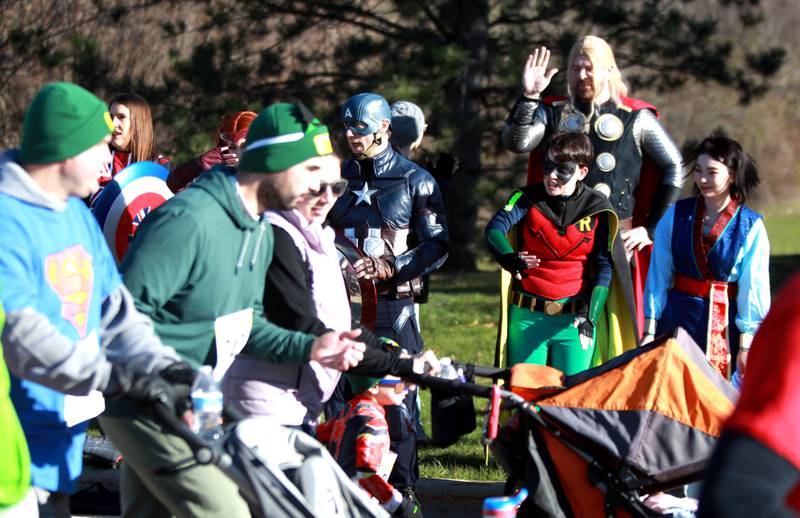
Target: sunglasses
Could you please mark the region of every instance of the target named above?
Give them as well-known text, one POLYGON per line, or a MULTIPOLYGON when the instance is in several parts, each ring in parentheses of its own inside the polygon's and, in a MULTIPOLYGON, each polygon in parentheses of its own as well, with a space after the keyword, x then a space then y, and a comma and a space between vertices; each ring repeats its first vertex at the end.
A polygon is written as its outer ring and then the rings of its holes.
POLYGON ((345 179, 341 179, 334 182, 327 183, 322 181, 318 190, 309 190, 308 196, 313 197, 320 197, 330 189, 333 196, 338 197, 345 193, 349 182, 345 179))
POLYGON ((381 379, 378 384, 380 386, 393 386, 395 394, 400 394, 408 389, 406 384, 403 380, 397 379, 398 380, 392 379, 381 379))

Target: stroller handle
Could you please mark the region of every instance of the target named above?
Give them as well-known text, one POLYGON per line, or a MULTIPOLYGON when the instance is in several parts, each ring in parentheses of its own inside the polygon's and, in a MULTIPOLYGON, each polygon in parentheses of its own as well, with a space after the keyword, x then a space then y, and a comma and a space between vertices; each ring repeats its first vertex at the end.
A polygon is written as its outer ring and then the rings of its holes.
POLYGON ((462 368, 467 373, 472 374, 475 376, 484 378, 501 379, 508 381, 510 377, 510 369, 485 366, 468 363, 453 361, 453 367, 462 368))
POLYGON ((468 395, 492 400, 493 391, 497 390, 501 399, 510 403, 517 409, 527 414, 538 424, 542 426, 548 426, 535 409, 533 404, 515 393, 500 388, 496 385, 487 386, 453 379, 447 379, 425 374, 411 373, 402 378, 421 387, 435 390, 454 395, 468 395))
POLYGON ((194 434, 188 426, 180 419, 176 417, 174 408, 164 401, 157 401, 152 404, 152 411, 157 420, 170 431, 185 441, 192 451, 196 461, 200 464, 215 464, 220 460, 221 452, 211 444, 194 434))

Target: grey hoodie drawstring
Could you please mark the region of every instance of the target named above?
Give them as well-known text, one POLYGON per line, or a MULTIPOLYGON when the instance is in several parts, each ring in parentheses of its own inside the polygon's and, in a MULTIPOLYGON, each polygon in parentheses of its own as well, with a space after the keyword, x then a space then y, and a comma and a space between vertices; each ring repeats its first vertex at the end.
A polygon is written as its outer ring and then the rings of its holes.
POLYGON ((240 253, 236 266, 237 273, 239 269, 241 269, 250 239, 252 231, 249 229, 247 229, 242 247, 240 253))
POLYGON ((262 214, 259 221, 259 232, 255 246, 255 249, 251 261, 251 268, 255 267, 256 262, 260 247, 261 242, 264 234, 266 230, 266 227, 264 223, 266 216, 265 214, 262 214))

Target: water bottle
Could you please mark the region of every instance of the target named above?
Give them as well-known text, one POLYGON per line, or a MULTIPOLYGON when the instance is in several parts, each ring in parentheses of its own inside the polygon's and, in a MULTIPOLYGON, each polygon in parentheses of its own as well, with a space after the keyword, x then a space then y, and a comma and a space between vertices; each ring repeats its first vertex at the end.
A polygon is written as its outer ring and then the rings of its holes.
POLYGON ((223 407, 223 395, 218 385, 212 377, 212 367, 203 365, 198 372, 192 387, 191 394, 194 416, 192 431, 204 440, 214 442, 224 435, 221 422, 223 407))
POLYGON ((511 518, 517 516, 517 511, 522 502, 527 498, 528 492, 524 487, 518 491, 516 495, 509 497, 495 497, 485 498, 483 508, 482 517, 486 518, 490 517, 495 518, 511 518))

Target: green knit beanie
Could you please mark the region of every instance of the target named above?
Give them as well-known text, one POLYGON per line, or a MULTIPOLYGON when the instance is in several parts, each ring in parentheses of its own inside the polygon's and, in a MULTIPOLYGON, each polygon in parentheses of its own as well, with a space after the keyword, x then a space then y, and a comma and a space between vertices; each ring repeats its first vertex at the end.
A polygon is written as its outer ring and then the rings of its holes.
POLYGON ((97 144, 113 131, 113 123, 105 103, 87 90, 77 85, 64 82, 55 82, 47 84, 39 90, 27 110, 24 119, 19 157, 19 162, 30 164, 44 164, 62 161, 75 156, 97 144))
POLYGON ((344 375, 350 385, 353 395, 360 395, 378 384, 382 378, 378 377, 372 377, 364 375, 351 374, 345 373, 344 375))
POLYGON ((317 119, 304 115, 302 110, 296 105, 287 103, 278 103, 268 107, 258 115, 249 128, 244 151, 239 164, 239 170, 246 172, 276 173, 283 171, 312 157, 328 155, 333 152, 328 128, 317 119))

